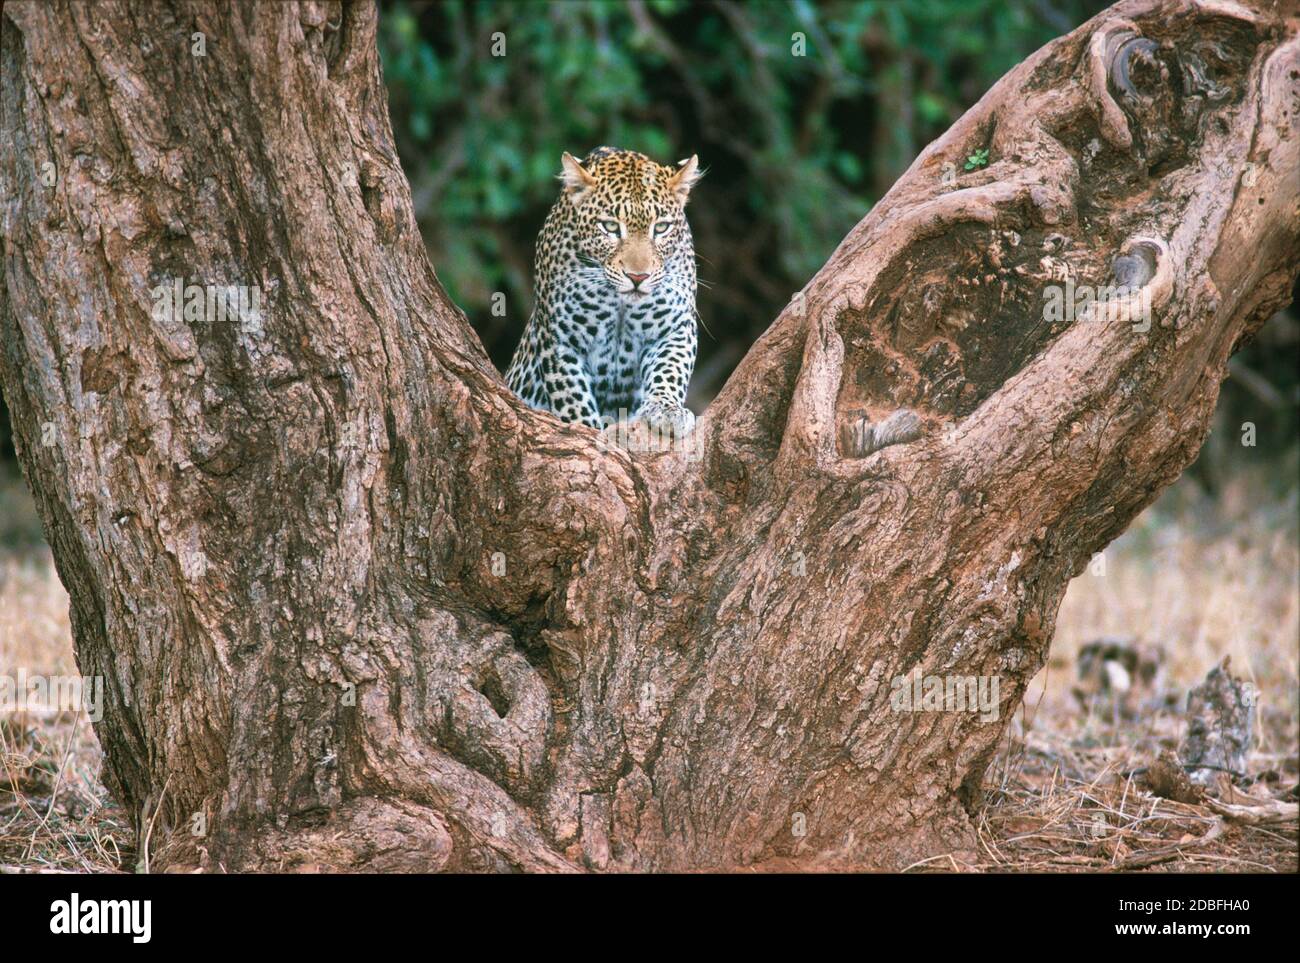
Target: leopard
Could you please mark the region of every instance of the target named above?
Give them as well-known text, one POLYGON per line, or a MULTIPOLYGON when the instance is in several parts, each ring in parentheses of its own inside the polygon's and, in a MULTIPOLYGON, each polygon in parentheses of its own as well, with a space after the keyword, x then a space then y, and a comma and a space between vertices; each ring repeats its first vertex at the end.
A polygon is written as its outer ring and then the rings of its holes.
POLYGON ((661 165, 640 152, 601 145, 579 160, 566 151, 562 154, 559 179, 562 185, 538 235, 535 260, 535 305, 505 375, 508 386, 530 407, 555 414, 560 420, 607 431, 621 423, 638 422, 664 437, 682 438, 694 430, 695 416, 685 401, 697 354, 696 255, 685 208, 693 187, 703 174, 697 154, 671 165, 661 165))

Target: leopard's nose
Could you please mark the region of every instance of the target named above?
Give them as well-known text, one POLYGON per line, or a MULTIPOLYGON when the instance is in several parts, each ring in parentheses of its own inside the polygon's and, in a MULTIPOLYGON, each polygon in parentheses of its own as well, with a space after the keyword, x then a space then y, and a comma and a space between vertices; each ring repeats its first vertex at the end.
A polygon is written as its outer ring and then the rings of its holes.
POLYGON ((650 276, 646 273, 636 273, 624 271, 625 275, 632 281, 634 285, 638 285, 650 276))

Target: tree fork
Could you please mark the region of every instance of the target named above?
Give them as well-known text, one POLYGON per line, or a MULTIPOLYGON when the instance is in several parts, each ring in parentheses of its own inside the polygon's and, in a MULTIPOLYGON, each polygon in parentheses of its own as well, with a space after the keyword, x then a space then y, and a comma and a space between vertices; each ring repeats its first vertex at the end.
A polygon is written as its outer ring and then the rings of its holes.
POLYGON ((16 444, 68 592, 80 671, 105 678, 105 777, 144 826, 153 821, 154 868, 647 870, 752 867, 893 867, 975 846, 970 821, 985 769, 1049 643, 1065 585, 1191 462, 1204 439, 1229 355, 1286 299, 1300 262, 1300 27, 1291 4, 1126 0, 1025 60, 923 153, 757 342, 697 425, 698 454, 629 454, 513 398, 429 266, 392 141, 370 3, 226 4, 195 1, 159 6, 6 3, 0 16, 0 173, 4 266, 0 298, 0 384, 13 414, 16 444), (998 680, 997 713, 899 711, 895 694, 913 678, 998 680), (905 406, 919 413, 922 437, 861 456, 862 431, 905 406), (175 281, 218 291, 202 311, 155 310, 175 281), (1085 287, 1114 287, 1104 299, 1056 317, 1047 299, 1085 287), (223 311, 235 288, 256 297, 223 311))

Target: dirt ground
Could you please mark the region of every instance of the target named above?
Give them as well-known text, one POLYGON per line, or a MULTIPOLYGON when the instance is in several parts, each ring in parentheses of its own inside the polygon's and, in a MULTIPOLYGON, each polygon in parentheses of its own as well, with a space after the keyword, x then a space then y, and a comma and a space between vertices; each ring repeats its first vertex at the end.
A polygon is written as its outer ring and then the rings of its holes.
MULTIPOLYGON (((1005 745, 986 775, 984 804, 976 816, 979 853, 935 857, 914 871, 1057 872, 1298 871, 1299 833, 1295 813, 1300 727, 1300 538, 1297 532, 1297 488, 1253 477, 1238 479, 1210 500, 1190 478, 1179 482, 1071 586, 1062 608, 1049 659, 1008 730, 1005 745), (1253 724, 1244 777, 1218 773, 1207 788, 1182 803, 1151 792, 1148 770, 1163 751, 1178 752, 1187 730, 1187 693, 1227 656, 1231 674, 1253 687, 1253 724), (1098 656, 1080 678, 1080 654, 1110 651, 1114 666, 1098 656), (1116 666, 1130 650, 1136 661, 1124 672, 1116 666)), ((148 846, 136 848, 133 816, 114 804, 99 778, 100 750, 85 712, 0 710, 0 872, 147 872, 148 846)), ((65 595, 43 545, 25 492, 12 479, 0 484, 0 674, 76 675, 65 595)))

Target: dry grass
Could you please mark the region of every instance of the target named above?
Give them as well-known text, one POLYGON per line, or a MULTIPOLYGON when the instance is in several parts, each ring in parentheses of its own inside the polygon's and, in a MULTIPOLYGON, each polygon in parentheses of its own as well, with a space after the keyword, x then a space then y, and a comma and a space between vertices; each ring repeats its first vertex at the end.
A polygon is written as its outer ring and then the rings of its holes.
MULTIPOLYGON (((110 872, 129 867, 134 844, 130 820, 112 802, 99 777, 101 753, 86 712, 28 707, 21 711, 0 711, 0 872, 110 872)), ((71 642, 67 596, 53 569, 47 549, 0 554, 0 676, 14 677, 21 666, 29 675, 68 676, 77 675, 71 642)))
MULTIPOLYGON (((1011 872, 1091 871, 1240 872, 1293 872, 1297 871, 1296 820, 1272 825, 1248 825, 1219 815, 1206 804, 1188 804, 1160 798, 1146 791, 1125 763, 1092 753, 1074 753, 1061 740, 1030 740, 1020 751, 977 820, 981 857, 970 869, 1011 872)), ((1261 783, 1261 796, 1237 794, 1238 802, 1261 801, 1269 787, 1261 783)))
MULTIPOLYGON (((982 859, 976 868, 1009 871, 1152 870, 1167 871, 1297 871, 1300 835, 1296 822, 1251 827, 1217 815, 1208 804, 1189 805, 1153 796, 1139 775, 1163 749, 1176 750, 1185 728, 1186 693, 1227 655, 1233 674, 1256 685, 1259 693, 1255 742, 1248 761, 1249 778, 1232 785, 1225 777, 1214 791, 1226 802, 1295 798, 1300 737, 1300 539, 1297 529, 1297 490, 1293 483, 1279 492, 1261 473, 1240 477, 1211 501, 1188 479, 1177 484, 1106 552, 1105 575, 1083 574, 1072 583, 1061 609, 1048 664, 1033 682, 1008 736, 1007 745, 986 779, 987 804, 979 819, 982 859), (1080 701, 1074 695, 1077 653, 1088 641, 1105 636, 1128 636, 1165 651, 1164 674, 1127 715, 1117 715, 1110 699, 1080 701)), ((1296 478, 1291 458, 1282 477, 1296 478)))
MULTIPOLYGON (((977 820, 980 850, 977 861, 937 860, 923 868, 991 871, 1296 871, 1297 823, 1248 826, 1216 814, 1208 804, 1182 804, 1151 795, 1137 772, 1181 738, 1186 692, 1227 654, 1235 672, 1256 684, 1261 696, 1249 785, 1219 788, 1227 801, 1275 798, 1295 789, 1300 728, 1300 536, 1297 532, 1295 485, 1267 498, 1267 479, 1241 478, 1213 502, 1198 496, 1192 482, 1180 482, 1106 553, 1106 575, 1083 575, 1072 584, 1062 608, 1048 664, 1033 684, 986 779, 986 803, 977 820), (1131 636, 1166 649, 1165 676, 1127 718, 1072 697, 1076 652, 1102 634, 1131 636)), ((0 871, 128 871, 135 860, 130 820, 109 798, 98 778, 100 750, 84 713, 0 714, 0 871)), ((43 548, 0 552, 0 673, 75 674, 65 596, 43 548)), ((24 497, 0 486, 0 502, 18 506, 24 497)))

